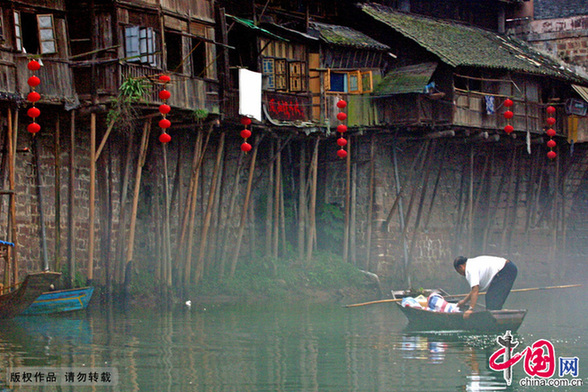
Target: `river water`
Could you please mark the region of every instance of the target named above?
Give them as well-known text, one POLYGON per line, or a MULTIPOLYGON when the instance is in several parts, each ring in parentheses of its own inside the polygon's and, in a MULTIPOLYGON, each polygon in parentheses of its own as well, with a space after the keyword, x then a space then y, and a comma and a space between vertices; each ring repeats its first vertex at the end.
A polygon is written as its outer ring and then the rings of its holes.
POLYGON ((583 391, 588 390, 588 309, 586 287, 573 289, 512 293, 506 304, 508 308, 528 308, 528 315, 514 338, 520 344, 512 351, 517 354, 541 339, 552 345, 556 369, 553 376, 542 378, 553 385, 542 387, 521 385, 521 380, 530 379, 525 369, 525 357, 512 367, 512 383, 508 387, 503 371, 491 370, 488 359, 499 347, 495 335, 489 336, 460 333, 439 334, 415 333, 406 329, 406 318, 392 303, 344 309, 340 303, 266 303, 209 307, 181 306, 171 311, 136 309, 128 310, 104 309, 95 304, 87 311, 52 317, 23 317, 0 323, 0 391, 229 391, 233 392, 282 391, 334 391, 583 391), (78 377, 84 370, 101 377, 93 380, 55 381, 44 386, 30 382, 14 383, 16 375, 69 372, 78 377), (562 357, 568 367, 560 378, 558 362, 562 357), (563 386, 564 382, 583 383, 583 386, 563 386))

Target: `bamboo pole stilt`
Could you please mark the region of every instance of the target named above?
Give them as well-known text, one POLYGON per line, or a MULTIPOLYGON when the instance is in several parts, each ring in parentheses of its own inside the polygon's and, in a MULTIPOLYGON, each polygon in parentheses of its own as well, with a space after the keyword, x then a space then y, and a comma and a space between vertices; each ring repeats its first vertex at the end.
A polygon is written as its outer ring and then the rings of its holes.
POLYGON ((76 233, 75 226, 75 218, 74 214, 75 204, 75 157, 76 151, 75 147, 76 121, 76 111, 72 109, 70 119, 70 139, 69 172, 68 195, 68 267, 69 275, 67 284, 69 288, 73 288, 75 284, 76 257, 75 244, 75 237, 76 233))
POLYGON ((298 204, 298 228, 297 235, 298 257, 299 261, 304 260, 305 252, 306 221, 306 209, 307 211, 306 202, 306 141, 302 141, 300 150, 299 169, 299 185, 298 204))
POLYGON ((90 173, 89 196, 89 230, 87 270, 87 283, 90 284, 93 280, 94 258, 95 236, 95 192, 96 162, 95 158, 96 148, 96 113, 91 113, 90 128, 90 173))
POLYGON ((316 235, 316 208, 317 192, 318 170, 318 153, 320 140, 316 137, 314 144, 313 153, 310 168, 310 202, 308 216, 308 228, 306 244, 306 262, 309 263, 312 258, 316 235))
POLYGON ((55 202, 54 206, 55 210, 55 240, 54 253, 55 257, 54 264, 55 271, 61 271, 61 196, 61 158, 60 121, 58 116, 55 123, 55 135, 54 139, 55 151, 54 156, 55 154, 55 202))
POLYGON ((375 162, 375 136, 373 133, 370 140, 370 158, 369 169, 370 175, 368 190, 368 205, 367 216, 366 239, 366 260, 364 268, 368 271, 372 271, 371 260, 371 245, 372 241, 373 219, 373 214, 374 204, 376 171, 375 162))
MULTIPOLYGON (((129 268, 133 260, 134 252, 134 244, 136 225, 140 189, 142 174, 142 170, 145 162, 149 140, 149 136, 151 128, 151 119, 147 119, 144 124, 143 129, 137 165, 137 169, 135 175, 135 179, 131 214, 131 218, 129 230, 129 234, 125 264, 125 272, 129 268)), ((125 275, 125 282, 129 282, 130 277, 125 275)))
POLYGON ((275 181, 274 198, 273 196, 274 204, 273 218, 272 231, 272 256, 275 260, 278 258, 279 248, 279 230, 280 208, 280 200, 282 180, 281 175, 281 157, 280 144, 278 140, 276 160, 275 163, 275 181))
POLYGON ((344 263, 349 263, 349 253, 350 231, 350 223, 351 201, 351 137, 348 137, 347 152, 345 163, 345 188, 344 211, 344 222, 343 245, 343 253, 342 258, 344 263))
POLYGON ((237 236, 237 240, 230 267, 229 274, 229 278, 233 277, 235 272, 240 252, 244 231, 249 210, 249 206, 251 194, 251 190, 253 181, 253 176, 256 163, 256 160, 260 139, 258 139, 253 148, 250 161, 249 172, 247 186, 245 194, 245 199, 243 204, 240 223, 237 236))

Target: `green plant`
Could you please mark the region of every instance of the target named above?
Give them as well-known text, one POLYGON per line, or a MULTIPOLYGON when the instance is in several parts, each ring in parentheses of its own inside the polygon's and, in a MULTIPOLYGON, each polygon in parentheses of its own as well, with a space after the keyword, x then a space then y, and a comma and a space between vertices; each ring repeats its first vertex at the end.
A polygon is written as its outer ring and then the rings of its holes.
POLYGON ((128 78, 120 85, 118 97, 111 101, 111 108, 107 115, 107 120, 109 124, 113 124, 116 129, 133 129, 136 116, 136 110, 133 106, 140 101, 147 92, 147 81, 143 78, 128 78))

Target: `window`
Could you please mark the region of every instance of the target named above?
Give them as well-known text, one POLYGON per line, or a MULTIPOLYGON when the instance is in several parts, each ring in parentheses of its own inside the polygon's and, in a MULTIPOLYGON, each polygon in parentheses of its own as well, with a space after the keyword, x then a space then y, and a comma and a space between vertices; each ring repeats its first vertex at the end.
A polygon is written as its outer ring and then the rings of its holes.
POLYGON ((167 68, 168 72, 169 71, 181 73, 183 72, 182 60, 183 62, 182 47, 182 36, 179 34, 170 31, 166 31, 165 38, 166 46, 167 68))
POLYGON ((192 38, 191 42, 192 58, 192 66, 193 68, 192 75, 196 77, 204 77, 208 76, 208 71, 207 56, 206 45, 204 41, 200 39, 196 38, 192 38))
POLYGON ((136 26, 129 26, 125 28, 125 40, 126 60, 130 62, 135 62, 157 66, 156 47, 156 32, 151 28, 136 26))
POLYGON ((44 54, 57 53, 57 44, 55 36, 53 15, 49 14, 42 14, 36 15, 28 13, 22 13, 19 11, 14 11, 15 41, 16 50, 34 54, 44 54))
POLYGON ((361 71, 357 70, 353 71, 334 71, 328 70, 325 83, 327 91, 334 92, 341 92, 355 94, 368 93, 373 90, 373 86, 372 71, 361 71))
POLYGON ((301 92, 306 90, 305 76, 306 74, 306 63, 302 61, 293 61, 282 58, 263 58, 262 63, 263 81, 265 89, 278 90, 294 92, 301 92))

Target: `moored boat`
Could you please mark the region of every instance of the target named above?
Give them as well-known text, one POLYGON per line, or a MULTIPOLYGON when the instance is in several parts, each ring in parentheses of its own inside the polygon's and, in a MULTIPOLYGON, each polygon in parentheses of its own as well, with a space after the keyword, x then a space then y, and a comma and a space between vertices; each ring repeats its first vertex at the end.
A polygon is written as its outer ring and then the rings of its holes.
POLYGON ((34 302, 41 294, 49 289, 51 284, 62 274, 55 272, 40 272, 38 273, 32 273, 28 274, 23 282, 15 289, 5 294, 0 295, 0 319, 7 319, 12 318, 20 314, 34 302))
POLYGON ((422 309, 409 307, 405 307, 397 303, 398 306, 408 320, 408 328, 413 330, 428 331, 469 331, 483 333, 503 332, 507 330, 514 332, 519 328, 523 321, 526 314, 527 310, 492 310, 474 311, 468 319, 463 319, 463 313, 459 312, 454 313, 438 312, 422 309))
POLYGON ((95 287, 84 287, 64 290, 48 291, 43 293, 26 309, 22 313, 22 315, 28 315, 47 314, 73 311, 85 309, 88 305, 92 296, 95 287))

